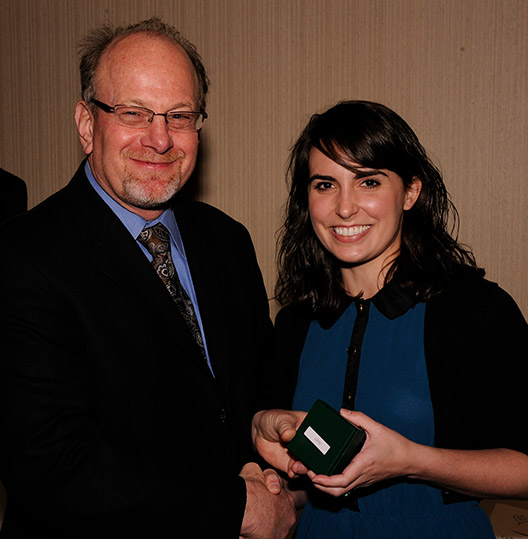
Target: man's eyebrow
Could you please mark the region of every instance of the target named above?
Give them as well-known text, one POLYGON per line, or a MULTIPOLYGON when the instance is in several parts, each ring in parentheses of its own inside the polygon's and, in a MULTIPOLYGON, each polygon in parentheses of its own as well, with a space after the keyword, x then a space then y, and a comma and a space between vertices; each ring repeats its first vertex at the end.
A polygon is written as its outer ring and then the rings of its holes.
MULTIPOLYGON (((152 110, 147 104, 140 99, 133 99, 125 106, 132 106, 142 108, 153 111, 154 112, 158 112, 152 110)), ((186 102, 178 102, 174 107, 170 108, 167 112, 176 111, 182 111, 188 108, 192 111, 192 106, 186 102)))

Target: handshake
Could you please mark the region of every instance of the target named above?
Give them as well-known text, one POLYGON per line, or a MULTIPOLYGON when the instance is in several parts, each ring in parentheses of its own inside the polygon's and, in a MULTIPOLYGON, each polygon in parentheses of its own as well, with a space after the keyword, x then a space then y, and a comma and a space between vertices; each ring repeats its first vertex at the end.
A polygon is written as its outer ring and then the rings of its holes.
MULTIPOLYGON (((326 403, 318 399, 309 413, 274 410, 263 411, 256 414, 253 423, 253 442, 260 455, 268 462, 291 477, 295 477, 294 464, 299 473, 323 474, 328 475, 341 473, 353 457, 361 449, 366 437, 365 432, 360 428, 354 426, 326 403)), ((272 468, 262 471, 256 463, 248 463, 242 470, 240 474, 246 481, 248 499, 240 537, 257 538, 255 537, 281 538, 286 536, 295 522, 295 509, 303 506, 305 501, 305 493, 301 491, 290 491, 286 483, 272 468)))
POLYGON ((246 507, 239 537, 254 539, 260 538, 273 539, 282 539, 286 537, 295 523, 296 513, 296 506, 293 494, 289 492, 283 479, 272 469, 261 470, 260 466, 255 463, 248 463, 241 469, 240 476, 245 480, 247 494, 246 507))

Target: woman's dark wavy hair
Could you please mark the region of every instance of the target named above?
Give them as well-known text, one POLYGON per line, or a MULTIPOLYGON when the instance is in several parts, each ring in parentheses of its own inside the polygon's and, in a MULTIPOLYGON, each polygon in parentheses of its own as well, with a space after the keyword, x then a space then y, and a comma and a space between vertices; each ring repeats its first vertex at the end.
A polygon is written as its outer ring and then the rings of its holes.
POLYGON ((422 181, 422 189, 418 199, 412 208, 404 213, 400 254, 389 264, 386 281, 393 280, 402 287, 414 287, 417 301, 431 298, 446 287, 454 273, 461 269, 483 275, 484 271, 478 268, 472 252, 457 242, 458 214, 450 199, 439 171, 430 160, 414 132, 402 118, 384 105, 366 101, 343 101, 323 113, 312 116, 309 122, 292 148, 288 168, 290 191, 286 206, 286 218, 278 238, 278 280, 276 286, 276 298, 280 304, 307 303, 314 312, 335 312, 346 298, 341 277, 341 264, 321 244, 315 234, 310 220, 308 202, 309 158, 312 148, 316 148, 338 164, 350 170, 355 170, 353 165, 393 171, 401 177, 407 189, 416 177, 422 181))

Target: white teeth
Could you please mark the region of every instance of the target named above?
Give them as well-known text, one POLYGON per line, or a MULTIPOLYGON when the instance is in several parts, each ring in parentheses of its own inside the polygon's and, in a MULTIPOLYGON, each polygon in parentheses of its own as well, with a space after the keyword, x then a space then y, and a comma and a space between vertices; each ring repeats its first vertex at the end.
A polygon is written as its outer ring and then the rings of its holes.
POLYGON ((333 227, 334 231, 338 235, 350 237, 364 232, 369 229, 372 225, 360 225, 362 226, 340 227, 333 227))

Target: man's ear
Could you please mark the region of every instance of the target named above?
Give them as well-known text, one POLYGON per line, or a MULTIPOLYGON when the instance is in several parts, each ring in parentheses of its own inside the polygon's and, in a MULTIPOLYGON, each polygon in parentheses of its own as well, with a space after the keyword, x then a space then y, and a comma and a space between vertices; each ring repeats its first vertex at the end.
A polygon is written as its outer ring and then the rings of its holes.
POLYGON ((76 106, 75 115, 75 119, 82 147, 86 155, 91 155, 93 148, 93 130, 94 116, 88 104, 84 101, 79 101, 76 106))
POLYGON ((405 198, 404 210, 409 210, 413 207, 417 200, 421 192, 422 187, 422 183, 421 179, 415 176, 412 181, 411 185, 406 189, 405 198))

